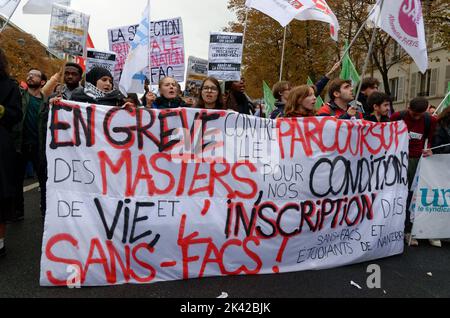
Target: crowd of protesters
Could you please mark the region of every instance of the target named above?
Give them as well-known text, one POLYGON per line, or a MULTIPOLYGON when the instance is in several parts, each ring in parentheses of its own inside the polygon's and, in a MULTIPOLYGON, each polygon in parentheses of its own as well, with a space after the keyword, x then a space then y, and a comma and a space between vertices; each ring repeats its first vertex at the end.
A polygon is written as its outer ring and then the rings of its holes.
MULTIPOLYGON (((7 222, 19 222, 25 218, 23 188, 26 166, 30 161, 37 173, 41 197, 40 206, 43 219, 46 211, 46 193, 47 165, 45 156, 46 132, 46 125, 51 104, 60 99, 111 106, 127 106, 160 109, 187 107, 233 111, 244 114, 266 116, 276 120, 284 118, 297 118, 315 116, 333 116, 340 120, 360 119, 379 123, 404 120, 410 133, 409 149, 410 153, 408 175, 410 188, 421 156, 432 156, 432 150, 425 150, 427 141, 433 148, 450 143, 450 107, 437 118, 433 115, 436 108, 432 108, 425 98, 419 97, 410 101, 407 111, 394 112, 390 96, 379 91, 379 80, 372 78, 363 79, 361 93, 355 102, 353 82, 337 78, 332 80, 332 76, 339 67, 339 63, 315 85, 302 85, 297 87, 286 81, 276 83, 273 88, 273 94, 276 99, 275 110, 270 114, 266 114, 263 106, 254 103, 245 91, 245 80, 226 82, 223 86, 217 79, 210 77, 204 80, 199 91, 199 96, 184 97, 179 84, 174 78, 166 77, 159 82, 159 96, 149 89, 150 82, 145 82, 145 94, 141 99, 135 94, 124 96, 114 88, 113 76, 108 70, 98 67, 94 68, 84 75, 82 67, 74 63, 67 63, 61 72, 48 79, 39 68, 30 68, 26 80, 26 89, 9 77, 7 59, 0 48, 0 246, 0 256, 5 255, 6 251, 4 242, 7 222), (317 97, 321 94, 328 85, 329 102, 316 110, 317 97)), ((405 237, 412 246, 419 243, 410 238, 411 224, 408 216, 405 227, 405 237)), ((433 153, 450 153, 450 146, 435 149, 433 153)), ((430 241, 433 246, 440 246, 440 241, 430 241)), ((410 191, 407 207, 412 196, 410 191)))

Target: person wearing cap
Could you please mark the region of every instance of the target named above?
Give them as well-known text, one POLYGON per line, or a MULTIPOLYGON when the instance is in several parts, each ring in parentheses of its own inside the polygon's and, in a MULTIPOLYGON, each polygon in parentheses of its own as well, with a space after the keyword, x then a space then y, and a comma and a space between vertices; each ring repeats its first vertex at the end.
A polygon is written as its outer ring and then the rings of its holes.
POLYGON ((123 106, 125 97, 117 90, 114 89, 113 81, 113 77, 109 70, 101 67, 95 67, 86 74, 86 83, 84 88, 81 87, 76 89, 72 94, 71 100, 79 102, 110 106, 123 106))

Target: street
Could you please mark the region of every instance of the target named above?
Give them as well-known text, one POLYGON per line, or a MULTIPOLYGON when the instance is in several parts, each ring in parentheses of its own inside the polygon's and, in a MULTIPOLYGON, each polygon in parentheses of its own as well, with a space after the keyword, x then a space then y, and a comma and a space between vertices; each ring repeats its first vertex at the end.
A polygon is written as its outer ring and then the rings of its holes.
POLYGON ((418 297, 433 298, 450 297, 450 243, 444 243, 442 248, 431 247, 427 241, 420 241, 420 247, 407 248, 404 254, 386 259, 329 270, 302 272, 274 275, 209 278, 197 280, 166 282, 147 285, 127 285, 110 287, 73 289, 63 288, 44 288, 39 286, 40 258, 43 226, 39 211, 39 189, 33 189, 25 194, 26 205, 25 222, 8 225, 7 240, 8 256, 0 260, 0 297, 13 298, 40 298, 44 297, 59 298, 95 298, 100 297, 105 298, 216 298, 224 292, 231 298, 413 298, 418 297), (381 269, 381 289, 369 289, 366 284, 368 276, 367 267, 371 264, 378 264, 381 269), (362 289, 351 284, 352 281, 362 289))

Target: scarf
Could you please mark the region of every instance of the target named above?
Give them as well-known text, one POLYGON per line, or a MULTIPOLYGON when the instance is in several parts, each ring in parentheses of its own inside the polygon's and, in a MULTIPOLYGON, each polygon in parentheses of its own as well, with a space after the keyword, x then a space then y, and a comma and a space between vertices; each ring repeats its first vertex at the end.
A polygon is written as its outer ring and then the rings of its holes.
POLYGON ((95 86, 88 82, 87 81, 84 89, 84 93, 88 96, 96 100, 100 98, 103 98, 108 94, 100 90, 95 86))

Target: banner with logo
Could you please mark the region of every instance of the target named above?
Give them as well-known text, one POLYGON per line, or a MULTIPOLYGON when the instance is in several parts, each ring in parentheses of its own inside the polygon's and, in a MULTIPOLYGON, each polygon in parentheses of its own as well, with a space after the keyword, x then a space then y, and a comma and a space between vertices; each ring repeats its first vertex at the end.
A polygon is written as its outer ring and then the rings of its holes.
POLYGON ((415 238, 422 239, 439 239, 450 238, 450 167, 450 155, 444 154, 421 159, 418 184, 415 192, 413 210, 414 208, 414 222, 412 234, 415 238))
POLYGON ((373 22, 378 23, 377 25, 392 37, 413 59, 422 73, 425 73, 428 68, 428 57, 422 8, 420 0, 400 0, 396 1, 378 0, 375 8, 369 18, 373 22), (382 4, 382 9, 380 10, 382 4))
POLYGON ((363 121, 341 121, 331 117, 268 120, 232 112, 195 109, 128 109, 64 102, 51 106, 47 137, 48 179, 47 188, 47 212, 43 239, 40 282, 42 286, 64 286, 78 283, 82 286, 99 286, 130 283, 138 284, 216 276, 271 274, 332 268, 396 255, 403 252, 405 209, 407 196, 408 131, 404 121, 379 124, 363 121))

